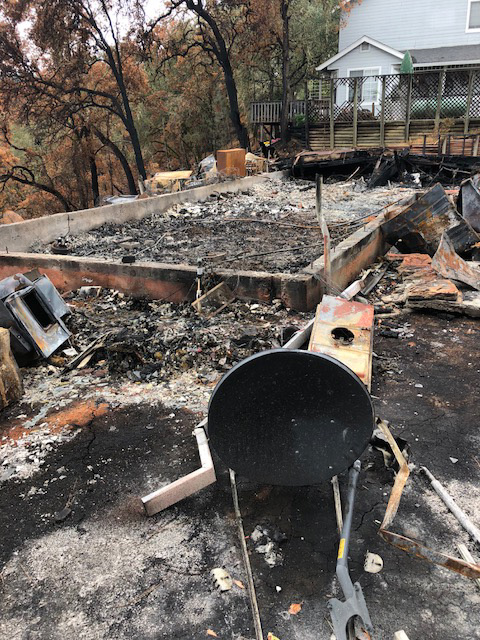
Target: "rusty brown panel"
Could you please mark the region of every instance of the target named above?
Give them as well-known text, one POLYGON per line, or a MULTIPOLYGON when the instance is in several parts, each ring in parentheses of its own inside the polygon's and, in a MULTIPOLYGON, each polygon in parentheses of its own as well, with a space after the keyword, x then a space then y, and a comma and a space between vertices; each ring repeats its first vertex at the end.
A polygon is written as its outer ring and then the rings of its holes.
POLYGON ((346 365, 370 388, 372 363, 374 312, 373 306, 350 301, 343 298, 328 296, 324 296, 318 308, 309 346, 310 350, 332 356, 346 365), (345 329, 353 334, 351 342, 336 338, 334 332, 340 329, 345 329))
POLYGON ((393 257, 395 254, 388 254, 389 260, 402 261, 397 268, 398 272, 402 274, 405 284, 405 300, 407 303, 417 300, 436 300, 434 299, 460 301, 461 299, 461 293, 451 280, 440 277, 432 267, 432 258, 426 254, 407 254, 393 257))
POLYGON ((455 250, 452 243, 447 234, 443 234, 440 244, 437 251, 432 259, 432 268, 444 277, 453 279, 464 283, 477 290, 480 290, 480 270, 472 266, 458 255, 455 250))
POLYGON ((460 301, 461 297, 460 290, 449 280, 437 278, 429 278, 425 281, 412 282, 406 285, 405 290, 405 297, 407 302, 417 300, 432 300, 434 299, 460 301))
POLYGON ((410 271, 416 269, 422 269, 427 267, 431 267, 431 263, 432 259, 429 255, 425 254, 412 253, 410 254, 388 254, 387 257, 388 259, 397 260, 402 260, 398 268, 398 272, 410 271))

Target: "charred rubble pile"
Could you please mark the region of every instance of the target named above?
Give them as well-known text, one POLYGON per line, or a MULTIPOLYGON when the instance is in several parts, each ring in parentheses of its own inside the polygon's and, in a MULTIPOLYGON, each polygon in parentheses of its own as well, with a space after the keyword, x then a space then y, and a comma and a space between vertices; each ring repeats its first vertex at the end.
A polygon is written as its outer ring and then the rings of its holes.
POLYGON ((224 372, 237 362, 255 352, 280 346, 298 326, 302 314, 287 311, 278 300, 271 305, 234 302, 220 315, 209 319, 197 313, 190 304, 175 304, 128 297, 120 292, 89 287, 66 297, 73 310, 68 323, 78 355, 72 359, 57 360, 57 364, 70 368, 91 369, 136 381, 161 381, 175 373, 187 371, 194 368, 199 376, 208 382, 216 379, 219 372, 224 372))
MULTIPOLYGON (((180 263, 194 265, 200 260, 204 266, 290 273, 299 272, 322 253, 322 238, 315 210, 315 185, 309 181, 285 179, 266 182, 236 194, 222 193, 213 194, 204 202, 182 204, 144 218, 119 224, 108 223, 84 233, 66 236, 46 246, 40 243, 34 245, 31 251, 45 253, 60 253, 128 262, 143 262, 180 263)), ((349 235, 368 217, 373 215, 394 200, 415 192, 413 188, 394 190, 387 188, 367 190, 364 181, 351 181, 346 183, 325 185, 322 200, 322 209, 330 224, 332 247, 349 235)))

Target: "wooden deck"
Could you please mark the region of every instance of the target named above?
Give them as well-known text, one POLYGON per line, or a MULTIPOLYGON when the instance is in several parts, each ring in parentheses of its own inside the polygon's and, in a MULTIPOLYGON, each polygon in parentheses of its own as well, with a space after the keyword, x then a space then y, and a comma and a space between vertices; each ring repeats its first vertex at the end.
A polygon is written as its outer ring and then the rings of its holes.
MULTIPOLYGON (((480 115, 480 68, 419 71, 412 74, 397 74, 329 79, 323 85, 319 95, 321 99, 296 100, 289 102, 288 123, 292 130, 304 129, 302 135, 308 148, 321 149, 349 146, 386 146, 419 139, 425 135, 438 137, 440 133, 466 136, 479 133, 480 115)), ((273 137, 279 134, 282 105, 280 101, 251 103, 250 123, 273 137)))
MULTIPOLYGON (((250 120, 251 124, 280 124, 281 121, 282 101, 273 101, 271 102, 255 102, 250 104, 250 120)), ((308 104, 309 122, 317 115, 328 121, 330 109, 329 108, 329 100, 308 100, 308 104)), ((288 123, 295 123, 299 120, 304 120, 306 114, 307 104, 306 100, 296 100, 289 102, 288 115, 288 123)))

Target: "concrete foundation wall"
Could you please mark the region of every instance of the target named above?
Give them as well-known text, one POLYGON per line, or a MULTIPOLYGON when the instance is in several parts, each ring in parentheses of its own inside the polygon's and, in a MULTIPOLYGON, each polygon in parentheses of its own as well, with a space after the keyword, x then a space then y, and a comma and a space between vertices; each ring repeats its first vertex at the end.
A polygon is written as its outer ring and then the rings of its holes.
MULTIPOLYGON (((393 213, 414 202, 416 198, 407 198, 397 204, 388 207, 385 211, 363 227, 348 237, 333 249, 331 253, 331 282, 334 295, 344 290, 357 276, 380 256, 385 254, 389 246, 385 241, 381 226, 385 221, 386 214, 392 215, 393 213)), ((311 274, 319 280, 320 285, 324 290, 324 258, 322 256, 304 270, 304 273, 311 274)))
MULTIPOLYGON (((176 303, 194 300, 197 267, 183 264, 144 263, 124 264, 112 261, 83 257, 22 253, 17 247, 28 247, 36 240, 50 241, 67 232, 69 223, 71 233, 88 230, 108 222, 120 223, 132 219, 139 219, 155 211, 162 211, 179 202, 193 202, 202 200, 215 192, 234 192, 264 181, 266 176, 262 175, 173 194, 85 211, 55 215, 0 227, 0 250, 4 246, 9 250, 0 254, 0 279, 36 268, 42 273, 47 275, 62 293, 87 285, 92 285, 115 289, 133 296, 170 301, 176 303)), ((300 273, 294 274, 219 269, 210 274, 215 282, 225 281, 239 299, 260 301, 268 303, 279 298, 285 306, 300 311, 312 311, 320 301, 325 290, 322 256, 300 273)), ((344 289, 367 267, 388 248, 382 233, 383 213, 346 239, 331 252, 331 278, 334 295, 344 289)), ((285 174, 278 173, 269 175, 277 179, 285 174)), ((405 201, 395 206, 399 208, 406 205, 405 201)))
POLYGON ((232 193, 249 188, 264 181, 268 178, 282 178, 286 172, 274 172, 205 186, 179 192, 142 199, 120 204, 113 204, 91 209, 49 215, 22 222, 0 226, 0 251, 10 252, 27 251, 32 244, 39 241, 47 243, 67 234, 75 234, 91 230, 107 223, 121 224, 131 220, 139 220, 154 213, 163 212, 175 205, 186 202, 197 202, 205 200, 214 193, 232 193))
MULTIPOLYGON (((103 260, 79 257, 21 253, 0 254, 0 279, 37 268, 42 274, 46 274, 58 289, 63 293, 89 285, 115 289, 130 295, 175 302, 193 301, 196 288, 196 267, 182 264, 145 263, 125 264, 103 260)), ((226 270, 219 270, 210 275, 218 282, 225 281, 239 299, 260 301, 268 303, 277 298, 282 300, 285 306, 303 311, 313 308, 319 299, 312 296, 312 292, 317 290, 317 284, 312 276, 305 274, 274 274, 266 272, 226 270)))

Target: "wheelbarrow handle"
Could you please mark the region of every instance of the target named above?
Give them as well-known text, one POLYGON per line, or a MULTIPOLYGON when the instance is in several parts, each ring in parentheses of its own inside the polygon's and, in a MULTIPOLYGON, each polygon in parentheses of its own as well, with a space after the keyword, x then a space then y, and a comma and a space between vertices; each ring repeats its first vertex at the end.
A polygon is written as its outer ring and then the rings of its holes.
POLYGON ((348 565, 348 554, 355 499, 356 488, 361 467, 361 462, 357 459, 350 469, 344 518, 337 558, 336 571, 344 596, 348 599, 353 595, 354 587, 349 574, 348 565))

